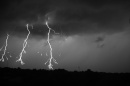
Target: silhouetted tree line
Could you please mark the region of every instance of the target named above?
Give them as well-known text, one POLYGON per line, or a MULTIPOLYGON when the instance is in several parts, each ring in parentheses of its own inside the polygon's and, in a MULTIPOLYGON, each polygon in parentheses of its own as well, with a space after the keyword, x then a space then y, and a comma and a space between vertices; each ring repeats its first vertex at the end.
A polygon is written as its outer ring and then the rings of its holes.
POLYGON ((26 84, 24 83, 29 84, 33 84, 44 83, 44 84, 46 83, 54 85, 52 84, 54 83, 60 85, 64 83, 66 85, 71 83, 83 85, 82 84, 100 85, 102 85, 107 84, 104 86, 109 85, 117 85, 126 84, 130 85, 130 73, 112 73, 98 72, 94 72, 89 69, 87 71, 77 72, 79 71, 69 72, 63 69, 52 70, 48 70, 40 69, 39 70, 35 69, 30 70, 30 69, 13 68, 4 67, 6 68, 0 68, 0 81, 2 84, 6 84, 13 83, 11 84, 17 83, 26 84), (8 82, 10 83, 7 83, 8 82))

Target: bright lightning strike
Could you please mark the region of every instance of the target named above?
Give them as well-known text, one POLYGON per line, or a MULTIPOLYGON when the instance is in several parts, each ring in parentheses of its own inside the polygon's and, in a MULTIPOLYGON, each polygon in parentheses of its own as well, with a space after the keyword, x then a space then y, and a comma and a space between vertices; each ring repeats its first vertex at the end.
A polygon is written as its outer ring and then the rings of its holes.
MULTIPOLYGON (((0 61, 4 62, 4 55, 8 61, 8 59, 6 55, 5 56, 8 44, 9 33, 8 35, 7 33, 6 44, 4 48, 4 53, 2 55, 2 59, 1 57, 0 61)), ((3 46, 0 50, 0 52, 3 48, 3 46)))
POLYGON ((3 45, 0 49, 1 52, 3 48, 3 45))
POLYGON ((25 64, 22 59, 23 54, 26 54, 26 50, 25 49, 27 45, 28 42, 27 41, 29 37, 30 33, 30 31, 28 27, 29 25, 28 24, 26 25, 28 32, 26 39, 25 39, 23 44, 23 48, 19 56, 19 59, 15 61, 18 62, 20 61, 22 66, 23 65, 25 64))
POLYGON ((50 57, 45 64, 48 62, 49 62, 49 66, 48 64, 49 69, 53 69, 52 61, 52 59, 54 63, 58 64, 56 60, 53 58, 52 51, 52 47, 50 43, 50 32, 51 30, 54 31, 55 34, 55 31, 49 27, 47 20, 46 23, 45 23, 49 30, 48 32, 48 36, 47 41, 49 45, 50 51, 50 57))

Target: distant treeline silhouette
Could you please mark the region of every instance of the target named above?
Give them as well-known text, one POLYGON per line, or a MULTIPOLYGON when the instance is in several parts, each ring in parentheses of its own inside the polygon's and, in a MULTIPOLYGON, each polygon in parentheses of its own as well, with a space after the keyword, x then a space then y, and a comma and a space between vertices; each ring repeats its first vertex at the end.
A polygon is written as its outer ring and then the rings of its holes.
POLYGON ((83 84, 89 85, 87 84, 96 85, 122 85, 120 84, 124 85, 125 84, 130 85, 130 81, 129 83, 130 77, 130 73, 112 73, 98 72, 94 72, 89 69, 87 71, 79 72, 76 71, 72 72, 73 71, 69 72, 67 71, 62 69, 56 70, 47 70, 41 69, 39 70, 35 69, 29 70, 31 69, 12 68, 4 67, 6 68, 0 68, 0 83, 5 84, 16 84, 20 83, 24 85, 26 84, 31 85, 43 83, 48 83, 48 85, 54 85, 54 83, 58 85, 62 85, 62 84, 66 85, 70 84, 85 85, 83 84))

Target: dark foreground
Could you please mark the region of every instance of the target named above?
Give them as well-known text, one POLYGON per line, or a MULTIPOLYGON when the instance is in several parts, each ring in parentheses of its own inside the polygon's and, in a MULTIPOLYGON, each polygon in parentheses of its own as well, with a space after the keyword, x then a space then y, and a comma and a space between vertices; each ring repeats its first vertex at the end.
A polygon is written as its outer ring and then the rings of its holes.
POLYGON ((60 86, 64 85, 69 86, 67 85, 72 85, 89 86, 98 86, 96 85, 105 86, 109 86, 113 85, 114 86, 119 85, 126 86, 130 86, 130 73, 109 73, 97 72, 93 72, 90 70, 89 70, 85 72, 70 72, 63 70, 55 70, 51 71, 43 70, 28 70, 17 68, 19 69, 5 68, 0 68, 0 85, 32 85, 38 85, 36 86, 43 85, 52 85, 56 86, 60 85, 60 86))

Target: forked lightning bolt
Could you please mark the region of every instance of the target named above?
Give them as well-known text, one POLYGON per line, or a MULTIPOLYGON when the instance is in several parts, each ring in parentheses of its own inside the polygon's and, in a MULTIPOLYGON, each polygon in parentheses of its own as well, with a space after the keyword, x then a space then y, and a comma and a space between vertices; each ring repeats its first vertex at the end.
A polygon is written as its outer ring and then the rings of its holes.
POLYGON ((28 27, 29 25, 28 24, 26 25, 28 32, 26 39, 24 41, 22 50, 19 56, 19 59, 15 61, 18 62, 20 61, 22 66, 23 65, 25 64, 22 59, 23 54, 26 54, 26 50, 25 49, 27 45, 28 42, 27 41, 29 37, 30 33, 30 31, 28 27))
POLYGON ((52 51, 52 47, 50 43, 50 32, 51 30, 54 31, 55 34, 55 31, 49 27, 47 20, 45 23, 49 30, 48 32, 48 36, 47 41, 49 45, 50 51, 50 57, 45 64, 48 62, 49 62, 48 68, 51 69, 53 69, 53 66, 51 62, 52 62, 52 59, 54 63, 58 64, 56 60, 53 58, 52 51))
MULTIPOLYGON (((51 43, 50 42, 50 37, 51 29, 55 34, 59 34, 57 33, 55 33, 55 31, 49 27, 47 20, 45 23, 48 29, 48 33, 47 36, 48 34, 47 40, 50 50, 49 52, 50 56, 50 57, 45 63, 45 64, 49 63, 48 66, 49 69, 53 69, 52 61, 56 64, 58 64, 56 60, 53 58, 52 47, 51 43)), ((30 35, 29 24, 26 25, 28 33, 26 38, 25 39, 23 43, 23 47, 21 53, 20 51, 19 57, 16 61, 16 62, 20 62, 22 66, 23 65, 25 64, 22 59, 24 53, 25 55, 26 53, 25 47, 26 48, 27 47, 29 35, 30 35)), ((1 57, 0 61, 4 62, 4 57, 5 55, 7 59, 8 61, 8 59, 6 55, 7 45, 8 47, 8 42, 9 34, 7 34, 6 43, 6 44, 4 47, 3 45, 1 49, 0 47, 0 51, 2 51, 4 48, 4 53, 2 55, 2 59, 1 57)), ((46 56, 49 56, 47 54, 46 52, 46 56)), ((33 30, 33 25, 32 28, 33 30)), ((41 55, 42 57, 42 54, 41 55)), ((11 57, 12 57, 12 56, 11 55, 11 57)))
MULTIPOLYGON (((4 53, 2 55, 2 59, 1 57, 0 61, 4 62, 4 55, 8 61, 8 59, 6 55, 5 56, 8 44, 8 42, 9 34, 7 34, 6 42, 4 48, 4 53)), ((3 46, 0 50, 0 52, 3 48, 3 46)))

